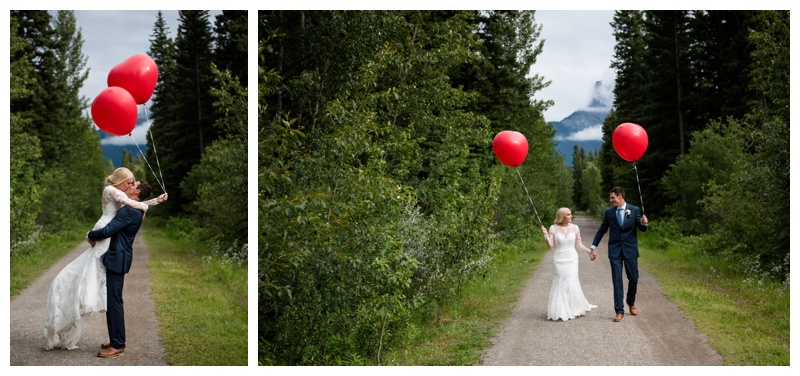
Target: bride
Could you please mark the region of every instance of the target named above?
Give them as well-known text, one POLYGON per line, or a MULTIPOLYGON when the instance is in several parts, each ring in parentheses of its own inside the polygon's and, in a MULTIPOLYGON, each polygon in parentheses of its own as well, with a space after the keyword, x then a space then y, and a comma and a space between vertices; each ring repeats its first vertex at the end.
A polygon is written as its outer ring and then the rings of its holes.
POLYGON ((582 244, 580 236, 580 231, 577 225, 572 224, 572 214, 569 208, 559 208, 556 213, 554 223, 550 228, 549 233, 542 225, 541 229, 549 248, 554 249, 553 258, 554 274, 548 303, 547 318, 556 321, 560 319, 565 321, 579 317, 597 306, 589 303, 583 294, 579 279, 578 270, 579 261, 577 249, 590 254, 590 258, 594 259, 589 249, 582 244))
MULTIPOLYGON (((82 315, 106 311, 106 283, 105 268, 100 257, 109 249, 110 238, 95 242, 95 246, 88 249, 59 272, 51 284, 49 289, 44 322, 44 332, 46 340, 46 351, 54 348, 75 349, 82 330, 82 315)), ((93 229, 100 229, 108 224, 123 204, 146 212, 149 207, 167 200, 167 195, 163 194, 157 198, 144 202, 139 202, 128 198, 125 192, 134 186, 134 176, 128 168, 120 167, 104 180, 106 184, 102 196, 102 215, 95 225, 93 229)))

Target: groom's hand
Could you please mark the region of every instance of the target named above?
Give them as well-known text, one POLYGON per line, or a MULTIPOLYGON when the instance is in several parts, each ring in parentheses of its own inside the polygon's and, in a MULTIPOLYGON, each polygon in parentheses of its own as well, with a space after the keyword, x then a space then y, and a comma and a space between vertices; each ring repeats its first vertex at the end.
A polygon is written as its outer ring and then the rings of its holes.
POLYGON ((90 247, 94 247, 96 245, 96 241, 89 239, 87 239, 88 243, 92 246, 90 247))
POLYGON ((589 254, 590 260, 593 261, 596 259, 596 252, 592 249, 589 254))

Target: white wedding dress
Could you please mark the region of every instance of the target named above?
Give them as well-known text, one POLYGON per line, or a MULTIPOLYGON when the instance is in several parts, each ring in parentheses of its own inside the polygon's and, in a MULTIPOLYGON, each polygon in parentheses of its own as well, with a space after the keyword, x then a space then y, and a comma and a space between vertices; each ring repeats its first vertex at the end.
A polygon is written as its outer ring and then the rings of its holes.
POLYGON ((579 317, 597 306, 589 303, 583 293, 579 278, 579 257, 576 251, 579 249, 586 253, 590 253, 589 249, 582 244, 580 236, 580 231, 577 225, 569 224, 568 226, 552 225, 546 237, 548 245, 553 251, 553 260, 554 272, 547 310, 547 318, 556 321, 560 319, 565 321, 579 317))
MULTIPOLYGON (((110 237, 96 242, 95 246, 88 249, 59 272, 50 285, 44 321, 44 333, 46 341, 46 351, 55 348, 76 349, 82 330, 82 315, 98 312, 105 312, 107 300, 105 268, 100 257, 109 249, 110 237)), ((124 192, 108 184, 104 189, 102 199, 102 215, 93 228, 95 230, 105 227, 114 217, 121 206, 125 205, 146 211, 148 207, 157 204, 156 198, 142 203, 128 198, 124 192)))

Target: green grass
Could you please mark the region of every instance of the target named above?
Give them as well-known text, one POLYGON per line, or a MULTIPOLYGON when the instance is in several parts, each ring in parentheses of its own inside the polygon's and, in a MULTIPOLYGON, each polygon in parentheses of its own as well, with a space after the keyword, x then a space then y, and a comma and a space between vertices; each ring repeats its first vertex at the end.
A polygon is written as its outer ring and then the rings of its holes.
POLYGON ((697 329, 708 336, 709 343, 723 358, 724 365, 778 366, 790 364, 790 313, 789 290, 776 281, 744 275, 737 266, 721 257, 701 255, 691 251, 691 242, 672 242, 646 235, 641 238, 640 251, 640 265, 655 277, 667 298, 678 306, 697 329))
MULTIPOLYGON (((207 246, 190 241, 190 237, 169 233, 159 228, 154 221, 149 221, 145 228, 144 236, 148 246, 153 297, 162 327, 162 336, 167 353, 166 360, 172 365, 247 365, 247 289, 247 266, 234 264, 210 251, 207 246)), ((40 246, 30 254, 11 257, 10 273, 11 297, 17 295, 61 258, 85 240, 85 230, 91 228, 93 224, 85 224, 58 234, 45 234, 40 239, 40 246)))
MULTIPOLYGON (((669 300, 676 304, 697 329, 707 335, 710 345, 720 353, 725 365, 775 366, 790 364, 790 317, 789 290, 777 281, 744 276, 737 265, 720 257, 694 254, 691 242, 677 242, 659 238, 657 234, 645 233, 640 239, 640 266, 654 277, 669 300)), ((482 351, 490 345, 490 340, 507 319, 521 291, 546 249, 542 242, 532 241, 527 243, 519 242, 501 247, 495 269, 467 284, 461 296, 438 306, 431 307, 413 321, 405 343, 386 352, 382 358, 385 365, 474 365, 479 363, 482 351)))
POLYGON ((90 230, 93 226, 93 223, 77 224, 74 229, 54 234, 44 234, 39 237, 39 245, 35 250, 30 253, 22 255, 15 255, 10 258, 10 295, 12 298, 17 295, 29 285, 41 276, 48 269, 82 242, 88 250, 90 246, 85 240, 86 231, 90 230))
POLYGON ((493 336, 502 326, 511 312, 518 297, 536 266, 540 263, 546 247, 542 241, 522 241, 501 247, 497 255, 496 268, 468 282, 464 287, 462 295, 441 305, 432 304, 416 318, 409 329, 406 342, 400 348, 390 349, 382 358, 382 363, 389 365, 442 365, 446 366, 465 365, 476 365, 480 363, 482 351, 489 346, 493 336))
POLYGON ((219 256, 212 255, 208 247, 192 241, 190 237, 178 235, 149 225, 144 234, 150 257, 149 267, 153 284, 152 294, 162 328, 162 336, 166 350, 166 360, 171 365, 247 365, 248 338, 247 333, 248 314, 247 309, 247 266, 232 263, 219 256))

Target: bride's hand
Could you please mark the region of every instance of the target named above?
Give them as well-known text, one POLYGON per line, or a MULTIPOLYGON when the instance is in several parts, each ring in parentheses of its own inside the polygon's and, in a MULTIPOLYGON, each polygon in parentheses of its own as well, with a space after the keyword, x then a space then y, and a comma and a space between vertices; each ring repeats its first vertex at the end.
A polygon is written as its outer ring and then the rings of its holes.
POLYGON ((161 203, 167 200, 168 198, 168 194, 165 193, 161 195, 157 198, 158 203, 161 203))
POLYGON ((547 235, 547 231, 545 227, 543 226, 541 226, 541 230, 542 232, 545 236, 547 235))

